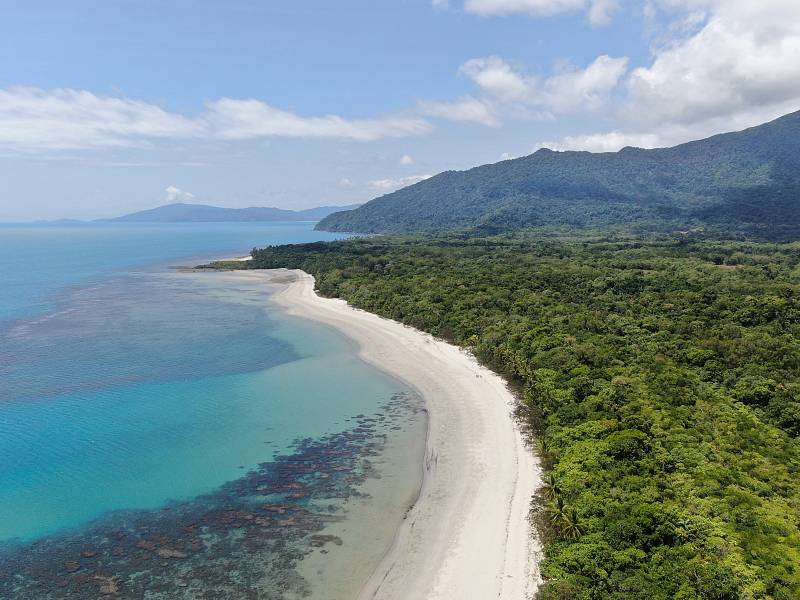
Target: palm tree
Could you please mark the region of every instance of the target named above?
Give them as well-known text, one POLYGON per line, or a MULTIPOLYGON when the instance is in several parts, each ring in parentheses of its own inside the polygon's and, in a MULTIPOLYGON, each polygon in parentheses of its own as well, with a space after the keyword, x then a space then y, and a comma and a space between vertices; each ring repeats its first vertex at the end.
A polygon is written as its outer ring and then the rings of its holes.
POLYGON ((540 456, 545 457, 549 452, 549 446, 545 440, 541 436, 537 442, 538 449, 540 456))
POLYGON ((557 496, 551 504, 547 507, 546 511, 549 516, 551 523, 561 536, 570 540, 577 540, 585 533, 585 529, 579 521, 579 517, 575 508, 566 505, 561 497, 557 496))
POLYGON ((557 498, 561 497, 561 490, 559 486, 556 478, 554 474, 551 472, 547 475, 545 484, 544 493, 546 499, 551 502, 555 502, 557 498))
POLYGON ((572 540, 578 540, 585 532, 583 527, 579 522, 577 512, 574 507, 569 507, 565 512, 562 518, 561 533, 565 538, 572 540))
POLYGON ((560 496, 555 496, 553 500, 549 504, 546 509, 546 512, 549 516, 551 523, 557 527, 559 527, 565 514, 566 507, 563 500, 560 496))

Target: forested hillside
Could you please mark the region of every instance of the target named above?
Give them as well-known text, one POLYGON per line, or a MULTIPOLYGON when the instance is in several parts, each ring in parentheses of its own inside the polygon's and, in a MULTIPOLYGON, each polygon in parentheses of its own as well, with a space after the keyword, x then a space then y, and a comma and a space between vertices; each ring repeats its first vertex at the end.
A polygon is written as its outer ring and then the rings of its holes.
POLYGON ((740 132, 720 135, 671 148, 649 150, 626 148, 616 153, 556 152, 544 149, 525 157, 475 168, 464 172, 449 171, 374 200, 357 209, 333 214, 319 222, 318 229, 364 233, 434 231, 453 229, 477 229, 485 234, 534 227, 589 228, 623 228, 627 231, 674 231, 701 226, 727 232, 734 230, 771 239, 787 239, 800 233, 800 111, 760 126, 740 132))
POLYGON ((547 475, 538 518, 545 544, 543 599, 800 599, 800 246, 708 241, 687 236, 649 240, 544 240, 520 236, 497 238, 379 238, 268 248, 253 252, 252 268, 299 267, 315 275, 321 294, 343 297, 354 305, 408 324, 474 350, 479 359, 507 377, 517 387, 534 426, 547 475))

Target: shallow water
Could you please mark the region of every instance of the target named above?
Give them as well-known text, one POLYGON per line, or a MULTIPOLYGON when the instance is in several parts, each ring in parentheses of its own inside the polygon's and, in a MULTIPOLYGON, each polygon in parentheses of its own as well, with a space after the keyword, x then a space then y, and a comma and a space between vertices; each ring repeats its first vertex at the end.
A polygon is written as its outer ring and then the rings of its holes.
MULTIPOLYGON (((418 399, 403 385, 359 360, 353 343, 329 327, 287 316, 269 300, 270 284, 218 274, 177 272, 164 266, 180 257, 221 254, 238 230, 214 233, 201 253, 198 249, 209 225, 193 231, 188 244, 177 244, 171 228, 134 229, 120 247, 148 246, 135 260, 127 255, 115 262, 113 248, 105 248, 105 263, 86 260, 86 248, 100 240, 107 244, 106 232, 88 231, 51 232, 44 247, 60 256, 57 284, 39 277, 20 295, 0 295, 0 387, 0 598, 94 598, 99 593, 137 598, 212 598, 351 597, 379 560, 419 485, 425 418, 418 399), (76 245, 78 267, 70 280, 68 257, 76 245)), ((35 271, 28 248, 0 265, 2 278, 24 288, 23 267, 35 271)), ((287 230, 263 225, 257 234, 265 243, 293 241, 287 230)), ((297 241, 321 237, 308 226, 296 232, 297 241)), ((13 247, 3 236, 11 229, 1 228, 0 246, 13 247)), ((115 228, 116 239, 128 236, 126 228, 115 228)), ((30 231, 17 238, 30 245, 30 231)))

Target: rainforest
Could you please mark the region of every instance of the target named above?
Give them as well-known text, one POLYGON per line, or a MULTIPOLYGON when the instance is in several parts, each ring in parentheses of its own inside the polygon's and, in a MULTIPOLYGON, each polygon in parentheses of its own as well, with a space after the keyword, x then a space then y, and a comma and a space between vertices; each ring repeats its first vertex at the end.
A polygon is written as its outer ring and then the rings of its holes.
POLYGON ((505 376, 516 390, 546 475, 546 484, 534 506, 535 520, 546 547, 539 600, 632 598, 789 599, 800 597, 800 408, 800 243, 761 243, 715 239, 695 233, 633 237, 606 235, 570 237, 523 232, 489 237, 461 235, 377 237, 253 249, 249 268, 300 268, 314 275, 319 293, 412 326, 472 350, 483 363, 505 376))

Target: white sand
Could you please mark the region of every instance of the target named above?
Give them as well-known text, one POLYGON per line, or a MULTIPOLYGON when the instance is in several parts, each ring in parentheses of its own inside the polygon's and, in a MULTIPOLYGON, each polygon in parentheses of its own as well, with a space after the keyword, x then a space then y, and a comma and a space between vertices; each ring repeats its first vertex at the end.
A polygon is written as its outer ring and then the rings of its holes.
POLYGON ((273 298, 294 315, 331 324, 359 343, 361 358, 415 388, 425 400, 430 419, 422 489, 380 565, 361 593, 361 599, 521 600, 533 596, 540 581, 538 566, 542 550, 529 522, 530 499, 541 485, 541 469, 513 418, 514 399, 502 378, 480 365, 469 353, 402 324, 348 306, 343 300, 320 298, 314 291, 313 277, 301 271, 280 270, 263 272, 275 282, 295 280, 273 298))

